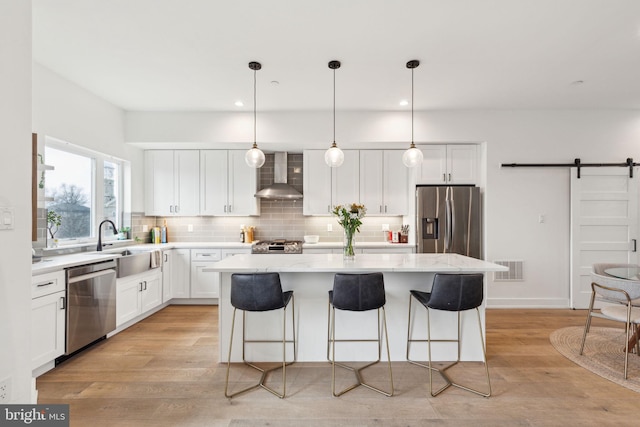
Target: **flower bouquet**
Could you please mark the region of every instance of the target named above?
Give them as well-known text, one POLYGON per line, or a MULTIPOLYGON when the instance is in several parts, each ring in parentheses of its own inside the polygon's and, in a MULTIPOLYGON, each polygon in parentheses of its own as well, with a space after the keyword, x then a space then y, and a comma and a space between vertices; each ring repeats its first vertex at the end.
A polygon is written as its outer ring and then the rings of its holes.
POLYGON ((366 209, 364 205, 353 203, 349 206, 337 205, 333 209, 332 213, 338 217, 338 223, 344 228, 344 235, 343 258, 346 260, 351 260, 355 259, 355 254, 353 246, 353 242, 354 234, 360 231, 359 228, 362 223, 361 219, 366 215, 366 209))

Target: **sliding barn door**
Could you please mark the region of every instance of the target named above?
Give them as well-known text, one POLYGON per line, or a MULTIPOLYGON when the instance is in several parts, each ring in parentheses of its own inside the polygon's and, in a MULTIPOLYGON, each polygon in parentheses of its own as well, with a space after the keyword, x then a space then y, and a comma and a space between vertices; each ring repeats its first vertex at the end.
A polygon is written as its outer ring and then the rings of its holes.
POLYGON ((577 169, 572 167, 571 196, 571 308, 588 308, 591 291, 590 272, 594 263, 637 263, 636 240, 638 236, 638 169, 634 168, 633 178, 629 178, 629 168, 621 167, 593 167, 581 169, 581 178, 577 178, 577 169))

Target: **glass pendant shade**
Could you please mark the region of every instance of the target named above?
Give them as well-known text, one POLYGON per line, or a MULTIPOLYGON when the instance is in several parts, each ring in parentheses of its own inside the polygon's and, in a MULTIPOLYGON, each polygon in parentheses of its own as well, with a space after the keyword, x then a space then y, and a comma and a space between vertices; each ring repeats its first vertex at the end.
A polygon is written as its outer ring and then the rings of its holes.
POLYGON ((246 152, 245 157, 245 161, 248 166, 255 168, 259 168, 263 166, 265 162, 265 155, 257 146, 255 143, 252 148, 246 152))
POLYGON ((410 167, 410 168, 418 166, 422 163, 423 159, 423 152, 419 149, 412 143, 409 149, 404 152, 402 159, 403 163, 406 167, 410 167))
POLYGON ((344 161, 344 154, 342 150, 338 148, 335 141, 330 148, 326 151, 324 156, 326 164, 331 167, 338 167, 342 165, 344 161))

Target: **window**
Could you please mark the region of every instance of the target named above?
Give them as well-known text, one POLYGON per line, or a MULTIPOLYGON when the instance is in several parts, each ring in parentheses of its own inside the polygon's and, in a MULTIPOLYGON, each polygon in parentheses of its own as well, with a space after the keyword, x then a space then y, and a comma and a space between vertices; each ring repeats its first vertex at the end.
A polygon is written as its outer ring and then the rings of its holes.
MULTIPOLYGON (((47 137, 45 144, 45 161, 55 169, 46 172, 45 189, 46 206, 49 213, 54 212, 60 216, 60 225, 48 224, 47 239, 58 239, 61 244, 81 243, 96 240, 97 226, 104 218, 114 222, 119 230, 123 225, 123 196, 124 192, 123 177, 126 162, 112 157, 47 137)), ((106 232, 103 239, 115 238, 108 228, 103 228, 106 232)))

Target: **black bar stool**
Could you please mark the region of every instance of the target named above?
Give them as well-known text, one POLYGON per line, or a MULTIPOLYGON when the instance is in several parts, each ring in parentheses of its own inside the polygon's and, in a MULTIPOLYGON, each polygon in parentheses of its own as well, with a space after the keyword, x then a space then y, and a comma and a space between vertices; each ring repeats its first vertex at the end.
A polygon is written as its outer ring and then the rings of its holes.
POLYGON ((234 308, 232 322, 225 387, 225 397, 230 398, 258 387, 262 387, 280 398, 286 397, 286 367, 296 361, 297 354, 295 328, 295 309, 293 291, 282 291, 279 273, 263 273, 241 274, 236 273, 231 275, 231 289, 230 302, 234 308), (259 383, 229 395, 228 389, 230 365, 236 314, 237 310, 243 310, 243 326, 242 337, 243 341, 242 358, 244 363, 262 373, 259 383), (246 313, 270 311, 283 308, 283 321, 282 340, 246 340, 245 336, 246 330, 246 313), (263 369, 245 360, 245 343, 282 343, 282 365, 269 369, 263 369), (281 394, 266 385, 265 381, 269 372, 282 368, 282 390, 281 394), (290 301, 292 305, 292 340, 286 340, 286 312, 290 301), (293 361, 286 362, 286 343, 293 343, 293 361))
POLYGON ((431 395, 435 397, 450 386, 456 387, 486 397, 491 396, 491 387, 480 315, 478 308, 483 302, 483 274, 435 274, 431 292, 426 292, 415 290, 410 291, 406 358, 411 363, 429 369, 429 385, 431 395), (488 391, 484 392, 469 388, 454 382, 448 377, 445 371, 460 362, 460 339, 461 331, 460 312, 472 309, 476 310, 482 348, 483 359, 488 387, 488 391), (431 339, 430 309, 457 312, 457 339, 431 339), (438 369, 432 366, 431 347, 431 342, 457 342, 457 360, 444 368, 438 369), (427 309, 427 340, 411 339, 411 302, 413 298, 427 309), (411 342, 428 342, 428 365, 410 359, 410 346, 411 342), (433 393, 433 371, 438 372, 446 382, 444 386, 433 393))
POLYGON ((356 274, 340 274, 335 274, 333 290, 329 292, 328 342, 327 347, 327 358, 332 364, 332 390, 333 396, 337 397, 361 385, 386 396, 392 396, 394 391, 389 349, 389 344, 387 332, 386 317, 384 306, 386 301, 383 277, 382 273, 356 274), (350 311, 362 311, 377 310, 377 339, 335 339, 335 309, 350 311), (357 369, 353 367, 335 361, 335 342, 378 342, 378 356, 376 360, 357 369), (391 386, 390 393, 365 383, 362 378, 361 371, 381 361, 382 342, 380 313, 381 309, 388 360, 389 377, 391 386), (335 389, 335 369, 336 365, 355 372, 357 383, 337 393, 335 389), (331 345, 331 357, 329 357, 329 349, 331 345))

